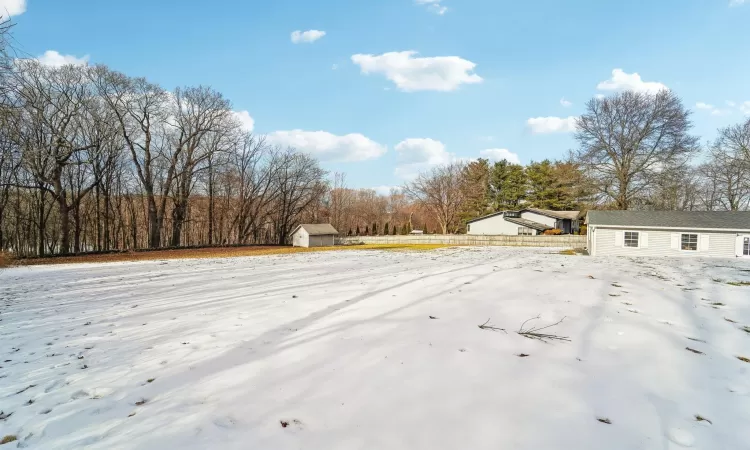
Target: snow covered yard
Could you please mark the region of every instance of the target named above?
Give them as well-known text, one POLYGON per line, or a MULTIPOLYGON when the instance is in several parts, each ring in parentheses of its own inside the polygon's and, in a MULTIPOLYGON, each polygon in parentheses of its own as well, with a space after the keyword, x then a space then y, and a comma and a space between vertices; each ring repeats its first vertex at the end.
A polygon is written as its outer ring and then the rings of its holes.
POLYGON ((750 261, 694 259, 628 260, 559 255, 554 249, 454 248, 423 253, 355 251, 238 258, 27 267, 0 270, 0 439, 9 434, 19 439, 0 448, 97 449, 515 449, 750 449, 750 364, 737 358, 750 355, 750 286, 728 284, 750 280, 750 261), (541 315, 528 325, 543 326, 566 320, 543 331, 571 339, 545 343, 516 334, 523 321, 541 315), (507 331, 478 328, 488 320, 490 325, 507 331))

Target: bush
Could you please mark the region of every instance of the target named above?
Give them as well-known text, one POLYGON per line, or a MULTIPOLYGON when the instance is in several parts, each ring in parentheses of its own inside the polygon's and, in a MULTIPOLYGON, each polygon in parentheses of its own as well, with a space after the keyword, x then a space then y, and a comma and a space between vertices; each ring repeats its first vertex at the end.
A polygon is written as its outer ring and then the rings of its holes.
POLYGON ((549 230, 545 230, 543 233, 543 235, 562 235, 562 230, 558 229, 551 229, 549 230))
POLYGON ((581 225, 579 229, 578 235, 587 235, 587 226, 585 225, 581 225))

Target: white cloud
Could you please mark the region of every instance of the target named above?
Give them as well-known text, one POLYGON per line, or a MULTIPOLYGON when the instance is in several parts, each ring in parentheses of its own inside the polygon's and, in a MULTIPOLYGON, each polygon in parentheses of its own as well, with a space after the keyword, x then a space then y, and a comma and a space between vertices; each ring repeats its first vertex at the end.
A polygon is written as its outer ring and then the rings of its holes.
POLYGON ((439 141, 427 138, 411 138, 402 141, 396 145, 395 149, 398 155, 398 165, 395 171, 396 175, 404 179, 411 179, 417 176, 421 172, 436 166, 449 163, 456 160, 455 155, 447 152, 444 144, 439 141))
POLYGON ((615 91, 630 90, 638 92, 642 92, 655 93, 664 89, 668 89, 667 86, 659 82, 647 82, 642 80, 641 76, 637 73, 627 74, 621 69, 613 69, 611 79, 600 82, 597 86, 598 90, 615 91))
POLYGON ((729 2, 730 7, 739 6, 743 5, 743 4, 747 3, 748 0, 730 0, 730 4, 729 2))
POLYGON ((736 106, 736 102, 732 101, 726 101, 727 106, 732 107, 732 108, 736 106))
POLYGON ((312 155, 323 161, 360 161, 377 158, 388 152, 386 147, 358 133, 349 134, 341 136, 322 131, 289 130, 291 131, 278 131, 271 133, 267 136, 268 142, 285 147, 292 147, 312 155))
POLYGON ((296 44, 303 43, 312 43, 320 39, 326 35, 326 31, 314 30, 303 31, 298 30, 291 33, 291 41, 296 44))
POLYGON ((448 8, 442 4, 442 0, 414 0, 419 5, 425 5, 429 11, 433 12, 439 15, 444 15, 448 10, 448 8))
POLYGON ((48 50, 42 55, 36 58, 41 64, 52 67, 59 67, 70 64, 75 65, 88 65, 89 57, 87 54, 80 58, 73 55, 63 55, 56 51, 52 50, 48 50))
POLYGON ((232 114, 236 120, 240 123, 242 130, 248 132, 252 132, 254 128, 254 119, 250 115, 248 111, 245 110, 241 111, 233 111, 232 114))
POLYGON ((569 107, 573 105, 573 103, 572 102, 567 100, 564 97, 560 99, 560 104, 564 107, 569 107))
POLYGON ((407 92, 429 90, 436 91, 452 91, 456 89, 462 84, 473 84, 483 82, 482 78, 473 72, 477 64, 456 56, 428 57, 416 57, 417 51, 403 51, 385 53, 381 55, 363 54, 356 54, 351 57, 352 61, 360 66, 362 74, 381 73, 401 90, 407 92))
POLYGON ((739 108, 742 113, 746 115, 750 115, 750 101, 746 101, 740 105, 739 108))
POLYGON ((517 154, 512 152, 507 149, 494 148, 492 149, 487 149, 480 151, 480 156, 493 162, 505 160, 509 162, 515 164, 520 164, 520 159, 517 154))
POLYGON ((537 134, 558 133, 562 133, 575 131, 576 127, 576 116, 570 116, 566 118, 556 117, 541 117, 531 118, 527 120, 527 124, 533 133, 537 134))
POLYGON ((706 111, 713 115, 720 115, 724 113, 725 112, 718 108, 713 105, 702 102, 699 102, 695 105, 696 109, 697 109, 706 111))
POLYGON ((377 186, 373 188, 372 188, 378 195, 383 196, 389 196, 392 190, 395 189, 400 189, 396 186, 377 186))
POLYGON ((338 64, 333 64, 332 66, 332 70, 338 70, 339 67, 338 64))
POLYGON ((26 11, 26 0, 0 0, 0 16, 5 17, 5 18, 14 16, 22 14, 26 11))

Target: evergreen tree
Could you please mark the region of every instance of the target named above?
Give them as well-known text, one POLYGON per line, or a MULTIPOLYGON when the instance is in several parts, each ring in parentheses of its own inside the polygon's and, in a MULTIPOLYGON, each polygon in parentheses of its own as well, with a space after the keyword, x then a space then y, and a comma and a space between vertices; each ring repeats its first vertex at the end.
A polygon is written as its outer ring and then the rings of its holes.
POLYGON ((402 235, 406 235, 409 234, 408 229, 408 224, 406 223, 405 222, 402 226, 401 233, 402 235))
POLYGON ((372 226, 372 234, 373 236, 377 236, 378 234, 377 227, 377 223, 374 222, 372 226))
POLYGON ((350 228, 348 232, 348 236, 352 236, 352 229, 350 228))
POLYGON ((365 236, 369 236, 370 235, 369 228, 367 225, 365 228, 365 236))
POLYGON ((469 163, 464 168, 462 173, 461 194, 464 200, 458 214, 458 216, 462 224, 469 220, 486 215, 492 211, 490 193, 490 178, 491 168, 487 159, 480 159, 469 163))
POLYGON ((384 228, 384 235, 390 235, 389 223, 387 222, 386 221, 384 228))
POLYGON ((495 163, 492 169, 490 180, 490 194, 496 211, 507 210, 515 210, 520 209, 521 202, 526 198, 527 188, 527 181, 526 174, 523 167, 517 164, 513 164, 504 160, 495 163))
POLYGON ((579 201, 587 195, 585 191, 585 184, 583 180, 583 175, 579 169, 574 163, 557 161, 553 163, 547 160, 537 163, 533 162, 525 168, 529 185, 529 191, 528 200, 532 206, 544 209, 559 210, 577 210, 580 206, 579 201))
POLYGON ((360 229, 358 224, 356 227, 356 236, 360 236, 360 229))
POLYGON ((392 228, 392 234, 393 236, 397 235, 397 227, 395 224, 392 228))

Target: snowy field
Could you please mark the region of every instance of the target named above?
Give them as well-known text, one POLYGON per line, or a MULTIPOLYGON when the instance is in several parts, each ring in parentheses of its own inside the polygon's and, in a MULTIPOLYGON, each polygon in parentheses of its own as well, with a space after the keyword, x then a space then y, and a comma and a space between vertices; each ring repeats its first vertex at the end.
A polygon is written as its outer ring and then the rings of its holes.
POLYGON ((79 449, 333 449, 530 450, 563 449, 750 449, 750 364, 737 358, 750 355, 750 286, 728 284, 750 280, 750 261, 722 259, 640 260, 564 256, 551 249, 455 248, 424 253, 359 251, 257 257, 13 268, 0 271, 0 438, 11 434, 19 439, 0 448, 79 449), (541 315, 527 327, 563 323, 542 331, 571 339, 546 343, 516 334, 523 321, 541 315), (487 324, 507 331, 478 328, 489 319, 487 324))

